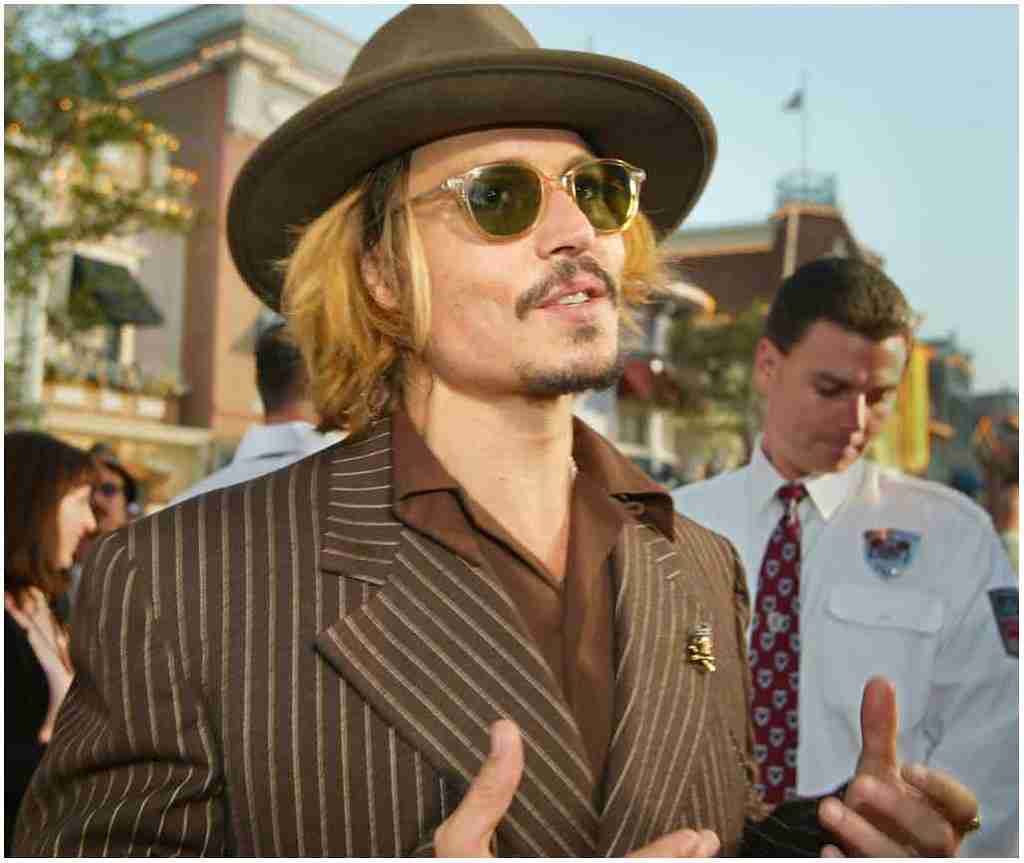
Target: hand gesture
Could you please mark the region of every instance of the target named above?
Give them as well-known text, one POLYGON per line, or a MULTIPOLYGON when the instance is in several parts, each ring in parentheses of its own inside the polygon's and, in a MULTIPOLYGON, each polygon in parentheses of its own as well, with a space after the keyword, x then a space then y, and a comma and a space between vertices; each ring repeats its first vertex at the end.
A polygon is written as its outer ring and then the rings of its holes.
POLYGON ((73 674, 66 632, 58 623, 44 594, 37 588, 31 587, 23 595, 19 606, 11 594, 5 591, 5 608, 23 630, 46 676, 50 694, 48 712, 38 736, 39 742, 45 744, 49 742, 58 710, 71 684, 73 674))
POLYGON ((894 687, 885 677, 874 677, 866 683, 861 707, 862 749, 855 776, 841 801, 834 797, 826 798, 819 806, 819 820, 842 841, 843 851, 834 846, 826 846, 822 856, 841 857, 844 851, 855 856, 955 856, 965 833, 977 826, 978 804, 973 793, 946 772, 918 764, 901 764, 897 756, 898 714, 894 687))
MULTIPOLYGON (((469 787, 459 806, 436 830, 434 836, 435 855, 439 857, 481 858, 494 856, 494 839, 497 828, 511 803, 521 778, 524 761, 521 737, 517 726, 509 720, 498 720, 490 728, 491 746, 489 756, 469 787)), ((626 856, 633 857, 710 857, 719 850, 719 838, 711 831, 678 830, 626 856)))

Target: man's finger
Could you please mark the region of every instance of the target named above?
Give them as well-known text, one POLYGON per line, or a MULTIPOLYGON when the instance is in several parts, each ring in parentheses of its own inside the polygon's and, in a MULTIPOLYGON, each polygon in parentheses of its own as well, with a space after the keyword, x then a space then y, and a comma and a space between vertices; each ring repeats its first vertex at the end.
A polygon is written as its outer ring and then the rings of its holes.
POLYGON ((716 856, 720 848, 720 841, 716 833, 709 830, 696 831, 689 829, 682 829, 664 836, 626 856, 632 858, 700 858, 716 856))
POLYGON ((521 778, 524 761, 521 737, 517 726, 511 720, 499 720, 490 727, 490 753, 456 810, 439 826, 434 835, 435 855, 441 857, 491 857, 491 841, 493 834, 512 801, 521 778))
POLYGON ((898 788, 892 783, 866 775, 854 780, 859 786, 858 803, 851 804, 848 797, 843 807, 846 811, 840 814, 830 805, 830 812, 823 813, 822 823, 843 839, 847 850, 853 850, 856 856, 901 856, 912 849, 915 856, 956 856, 959 844, 959 838, 947 818, 928 802, 924 795, 898 788), (841 814, 845 829, 837 830, 824 820, 841 814))
POLYGON ((862 746, 857 772, 866 771, 879 776, 898 772, 899 764, 897 753, 898 713, 894 685, 885 677, 875 676, 866 683, 862 697, 860 718, 861 722, 862 746))
POLYGON ((818 813, 820 823, 834 835, 841 843, 846 852, 858 857, 897 857, 908 856, 908 849, 884 834, 876 828, 866 819, 834 797, 827 797, 819 804, 818 813))
POLYGON ((944 771, 919 764, 907 764, 902 767, 901 774, 906 782, 921 792, 931 805, 947 819, 955 829, 959 830, 966 825, 978 814, 979 808, 977 799, 971 790, 944 771))

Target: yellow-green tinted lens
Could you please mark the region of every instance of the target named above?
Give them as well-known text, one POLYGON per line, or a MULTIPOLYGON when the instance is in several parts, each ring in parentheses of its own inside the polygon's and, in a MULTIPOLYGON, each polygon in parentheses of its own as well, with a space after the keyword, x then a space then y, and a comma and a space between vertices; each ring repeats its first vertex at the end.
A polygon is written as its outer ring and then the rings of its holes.
POLYGON ((596 230, 606 231, 620 229, 627 221, 631 213, 633 201, 633 184, 628 170, 621 165, 608 162, 593 162, 581 166, 573 173, 573 189, 576 202, 596 230))
POLYGON ((483 169, 469 182, 466 195, 472 215, 482 230, 493 236, 513 236, 526 230, 534 223, 540 210, 542 198, 541 179, 526 167, 511 164, 489 166, 483 169))

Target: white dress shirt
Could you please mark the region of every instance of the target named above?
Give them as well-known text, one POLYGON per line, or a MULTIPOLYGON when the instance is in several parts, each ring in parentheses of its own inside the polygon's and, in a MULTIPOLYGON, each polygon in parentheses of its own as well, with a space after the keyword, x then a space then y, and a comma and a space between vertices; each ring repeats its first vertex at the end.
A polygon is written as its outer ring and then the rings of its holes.
MULTIPOLYGON (((900 719, 899 750, 902 760, 923 762, 949 771, 979 797, 983 826, 964 843, 964 853, 974 856, 1016 855, 1018 808, 1018 663, 1004 645, 988 593, 995 588, 1016 587, 1016 578, 986 512, 964 496, 944 486, 886 470, 862 458, 844 472, 804 478, 809 495, 799 506, 802 535, 798 775, 798 794, 811 797, 830 791, 852 776, 860 749, 859 705, 865 681, 880 673, 895 683, 900 719), (867 561, 864 531, 889 528, 912 532, 921 537, 910 561, 898 574, 884 578, 867 561)), ((728 538, 740 553, 753 605, 762 555, 783 510, 774 493, 786 481, 762 453, 760 439, 749 466, 672 492, 677 511, 728 538)))
POLYGON ((230 463, 224 467, 212 473, 171 500, 169 505, 174 505, 190 498, 217 488, 227 487, 270 472, 331 445, 342 439, 343 435, 338 432, 319 433, 311 423, 300 421, 265 425, 253 425, 248 429, 240 442, 230 463))

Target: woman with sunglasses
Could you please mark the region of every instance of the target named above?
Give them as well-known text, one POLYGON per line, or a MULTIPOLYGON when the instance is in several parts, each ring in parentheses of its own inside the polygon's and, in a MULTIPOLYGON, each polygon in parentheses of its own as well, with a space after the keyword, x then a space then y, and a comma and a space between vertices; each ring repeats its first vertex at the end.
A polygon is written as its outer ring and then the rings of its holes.
POLYGON ((5 434, 5 747, 5 856, 10 852, 15 815, 25 790, 51 736, 57 712, 73 678, 68 648, 68 629, 56 607, 69 585, 68 573, 76 547, 85 535, 96 529, 90 505, 91 484, 95 478, 95 467, 88 454, 45 433, 18 431, 5 434))

